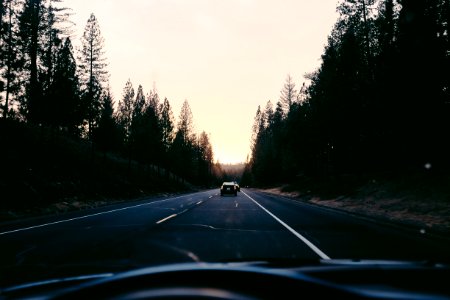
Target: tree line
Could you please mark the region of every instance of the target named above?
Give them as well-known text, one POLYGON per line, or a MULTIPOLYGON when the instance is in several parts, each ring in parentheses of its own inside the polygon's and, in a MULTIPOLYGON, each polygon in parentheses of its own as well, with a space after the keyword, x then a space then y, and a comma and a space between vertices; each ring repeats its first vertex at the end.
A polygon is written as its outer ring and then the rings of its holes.
POLYGON ((97 130, 94 133, 94 140, 103 151, 116 151, 127 157, 145 165, 152 165, 170 170, 190 182, 199 185, 210 185, 213 181, 213 151, 209 135, 203 130, 198 136, 195 132, 193 115, 187 100, 183 102, 177 124, 174 118, 169 100, 165 98, 161 103, 157 90, 155 88, 145 96, 143 87, 139 84, 136 93, 130 80, 128 80, 123 90, 123 95, 118 104, 117 111, 113 112, 111 97, 105 97, 104 106, 97 130))
POLYGON ((280 99, 274 104, 270 101, 263 107, 258 107, 252 129, 251 156, 247 163, 244 179, 260 184, 267 184, 290 181, 302 175, 326 178, 347 174, 357 175, 380 172, 405 172, 428 169, 443 171, 449 168, 450 144, 448 140, 450 129, 450 49, 449 32, 450 0, 342 0, 337 7, 339 17, 332 30, 323 54, 320 67, 315 71, 304 76, 308 80, 298 89, 289 75, 281 91, 280 99))
POLYGON ((212 172, 213 154, 209 136, 204 132, 198 135, 194 132, 192 112, 187 101, 184 101, 178 121, 176 124, 168 98, 161 101, 155 88, 146 95, 141 85, 135 92, 131 81, 126 82, 122 96, 116 108, 109 86, 109 77, 103 39, 98 21, 94 14, 90 16, 85 26, 79 51, 74 51, 71 39, 72 33, 72 25, 70 21, 70 9, 62 6, 62 0, 0 0, 0 110, 3 119, 21 122, 59 132, 70 137, 89 141, 97 151, 114 152, 145 165, 150 165, 170 170, 191 183, 206 184, 212 181, 212 172))

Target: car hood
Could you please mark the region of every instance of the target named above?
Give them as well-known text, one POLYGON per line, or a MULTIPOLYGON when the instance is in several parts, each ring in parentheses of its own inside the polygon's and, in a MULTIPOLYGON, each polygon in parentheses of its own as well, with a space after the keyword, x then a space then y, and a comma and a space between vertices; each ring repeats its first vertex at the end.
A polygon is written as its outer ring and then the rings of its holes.
POLYGON ((262 274, 302 281, 307 281, 338 289, 343 289, 362 296, 387 299, 450 299, 450 288, 447 281, 450 276, 450 265, 443 263, 437 263, 426 261, 370 260, 337 259, 309 261, 269 259, 259 259, 255 260, 218 262, 186 263, 167 264, 140 268, 125 271, 90 274, 54 278, 4 287, 0 289, 0 299, 27 298, 27 297, 47 299, 47 296, 69 289, 93 285, 166 273, 183 273, 190 274, 194 272, 242 272, 254 274, 262 274))

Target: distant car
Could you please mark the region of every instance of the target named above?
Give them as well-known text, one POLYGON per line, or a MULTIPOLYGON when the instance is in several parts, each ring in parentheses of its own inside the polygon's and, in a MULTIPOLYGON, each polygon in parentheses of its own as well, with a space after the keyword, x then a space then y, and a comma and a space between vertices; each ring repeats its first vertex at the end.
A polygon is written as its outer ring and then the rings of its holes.
POLYGON ((240 188, 239 184, 235 181, 234 182, 235 186, 238 192, 240 192, 240 188))
POLYGON ((224 182, 221 187, 220 189, 220 193, 222 197, 225 194, 232 194, 235 196, 237 196, 237 188, 234 182, 224 182))

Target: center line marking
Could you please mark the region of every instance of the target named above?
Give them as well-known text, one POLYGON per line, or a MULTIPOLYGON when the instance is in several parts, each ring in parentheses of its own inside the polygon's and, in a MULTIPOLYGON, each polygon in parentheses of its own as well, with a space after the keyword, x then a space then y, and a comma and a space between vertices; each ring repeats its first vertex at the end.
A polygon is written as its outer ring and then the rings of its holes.
POLYGON ((271 216, 282 225, 297 237, 301 240, 318 255, 323 259, 329 260, 331 258, 328 256, 312 243, 304 237, 303 236, 281 220, 251 197, 244 192, 242 193, 245 195, 262 209, 271 216))
POLYGON ((199 205, 203 202, 201 201, 200 201, 195 204, 199 205))
MULTIPOLYGON (((188 195, 182 195, 180 196, 174 197, 158 200, 153 201, 135 205, 109 210, 77 217, 70 218, 52 222, 36 225, 28 227, 15 229, 3 232, 0 232, 0 236, 13 233, 30 230, 43 227, 74 221, 93 217, 117 212, 135 208, 154 204, 168 201, 185 197, 188 195)), ((201 194, 209 192, 201 192, 201 194)))
POLYGON ((238 207, 238 203, 236 201, 236 209, 238 207))
POLYGON ((169 216, 156 222, 156 224, 160 224, 161 223, 177 216, 177 214, 173 214, 169 216))

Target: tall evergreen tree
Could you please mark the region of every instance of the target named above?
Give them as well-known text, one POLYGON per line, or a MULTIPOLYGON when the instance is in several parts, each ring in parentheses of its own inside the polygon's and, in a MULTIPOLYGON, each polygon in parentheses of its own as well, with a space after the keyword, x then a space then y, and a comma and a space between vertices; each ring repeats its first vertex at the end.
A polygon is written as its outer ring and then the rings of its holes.
POLYGON ((176 133, 171 149, 171 153, 173 161, 173 167, 176 172, 184 178, 193 179, 194 161, 194 147, 195 137, 193 123, 193 116, 189 105, 187 99, 183 103, 180 113, 177 125, 177 129, 176 133))
POLYGON ((57 52, 61 45, 63 35, 68 33, 62 24, 67 21, 68 15, 65 8, 59 8, 55 6, 63 1, 59 0, 24 0, 22 10, 19 16, 19 43, 21 51, 21 58, 23 59, 21 76, 25 90, 21 98, 21 110, 28 120, 35 123, 51 123, 51 116, 48 112, 49 105, 47 96, 54 77, 54 67, 57 57, 57 52))
POLYGON ((260 106, 258 106, 254 119, 254 121, 252 127, 252 131, 250 143, 251 153, 252 151, 252 157, 254 157, 255 145, 256 147, 257 140, 259 133, 262 129, 264 129, 264 122, 260 106))
POLYGON ((18 45, 18 0, 1 0, 0 31, 0 94, 4 93, 4 105, 1 105, 3 102, 0 95, 0 104, 3 111, 3 118, 7 118, 10 111, 11 101, 12 97, 17 96, 18 92, 20 89, 19 81, 20 59, 18 45))
POLYGON ((162 147, 160 126, 159 121, 159 117, 157 114, 157 109, 154 104, 150 99, 146 100, 141 84, 138 88, 134 103, 131 126, 130 129, 130 146, 133 157, 143 163, 147 163, 160 164, 161 153, 162 147))
POLYGON ((361 35, 360 44, 365 61, 368 67, 374 67, 371 63, 372 57, 372 45, 374 28, 372 25, 376 9, 375 6, 377 1, 373 0, 343 0, 338 7, 338 11, 340 12, 340 20, 337 24, 336 28, 342 33, 346 31, 349 28, 353 28, 354 33, 360 37, 361 35))
POLYGON ((161 112, 160 113, 161 106, 159 96, 157 90, 155 85, 148 95, 147 100, 148 105, 152 106, 154 110, 157 114, 159 116, 161 112))
MULTIPOLYGON (((41 66, 40 79, 42 83, 43 102, 47 100, 47 96, 55 78, 55 67, 58 56, 58 52, 62 45, 64 37, 68 37, 70 34, 70 29, 64 24, 67 24, 69 15, 67 8, 56 6, 62 2, 62 0, 46 0, 44 8, 43 27, 45 28, 43 31, 43 35, 40 37, 43 51, 40 55, 41 66)), ((44 111, 44 122, 52 118, 52 115, 47 115, 44 111)), ((47 110, 47 105, 44 104, 44 110, 47 110)))
POLYGON ((145 163, 150 163, 161 167, 162 162, 161 159, 163 150, 161 129, 160 127, 159 118, 155 109, 151 103, 147 103, 142 114, 133 118, 131 134, 131 141, 133 144, 134 157, 139 161, 145 163))
POLYGON ((213 160, 213 151, 208 134, 204 131, 198 136, 198 179, 197 177, 198 182, 204 185, 208 185, 211 180, 213 160))
POLYGON ((21 52, 23 53, 24 61, 23 69, 24 71, 22 76, 25 87, 25 93, 22 99, 22 111, 30 122, 39 123, 43 120, 42 98, 43 100, 42 89, 42 83, 39 79, 39 54, 43 52, 43 47, 41 37, 45 35, 46 26, 43 26, 45 19, 45 0, 25 0, 19 19, 19 32, 21 52))
POLYGON ((161 106, 160 111, 160 124, 162 136, 162 143, 164 151, 165 152, 167 153, 173 141, 174 137, 174 119, 172 110, 168 99, 166 98, 165 97, 164 101, 161 106))
POLYGON ((284 116, 286 116, 289 112, 293 103, 298 100, 298 93, 295 88, 295 84, 291 76, 289 75, 288 75, 282 90, 281 89, 280 102, 282 106, 284 116))
POLYGON ((84 33, 81 39, 82 45, 79 60, 80 78, 83 95, 85 102, 87 122, 88 124, 88 137, 91 138, 91 134, 92 128, 96 126, 96 121, 98 118, 100 112, 102 91, 108 79, 108 73, 106 69, 107 66, 104 49, 104 40, 101 34, 99 23, 94 14, 91 14, 86 24, 84 33))
POLYGON ((105 153, 108 151, 117 150, 120 144, 118 128, 114 116, 114 108, 113 110, 114 102, 113 97, 108 87, 102 98, 102 106, 101 115, 98 126, 95 130, 94 135, 95 142, 98 148, 105 153))
POLYGON ((73 54, 73 49, 70 38, 66 38, 64 42, 60 47, 57 54, 56 60, 53 67, 54 77, 49 86, 47 94, 47 101, 48 105, 46 108, 48 116, 47 120, 51 125, 63 127, 68 131, 70 135, 78 135, 78 128, 82 125, 81 102, 79 88, 79 82, 77 74, 77 70, 76 61, 73 54))
POLYGON ((136 119, 140 117, 141 117, 144 112, 146 104, 146 99, 144 94, 142 85, 139 85, 137 90, 136 95, 133 106, 132 120, 136 119))
POLYGON ((182 106, 179 117, 177 127, 177 135, 179 135, 183 144, 183 146, 188 146, 192 143, 193 139, 194 132, 193 115, 188 102, 189 101, 185 100, 182 105, 182 106))
POLYGON ((123 136, 123 143, 127 145, 130 134, 133 116, 134 106, 134 98, 135 94, 134 89, 130 80, 130 78, 126 83, 126 84, 123 90, 123 94, 122 98, 119 102, 116 117, 117 121, 121 129, 123 136))

